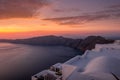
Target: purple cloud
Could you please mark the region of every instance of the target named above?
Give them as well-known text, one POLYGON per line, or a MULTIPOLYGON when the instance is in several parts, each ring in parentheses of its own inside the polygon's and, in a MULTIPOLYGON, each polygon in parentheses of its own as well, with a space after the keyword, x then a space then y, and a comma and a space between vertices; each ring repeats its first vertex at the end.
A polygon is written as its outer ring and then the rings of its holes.
POLYGON ((120 18, 120 6, 116 5, 112 6, 111 6, 105 10, 100 11, 91 13, 90 14, 88 13, 89 14, 84 14, 75 16, 65 17, 50 18, 42 19, 45 20, 52 21, 58 23, 56 24, 65 25, 79 25, 93 21, 106 19, 115 18, 120 18))
POLYGON ((52 10, 55 12, 59 12, 57 13, 62 12, 78 12, 82 10, 76 8, 64 9, 60 9, 56 8, 52 10))

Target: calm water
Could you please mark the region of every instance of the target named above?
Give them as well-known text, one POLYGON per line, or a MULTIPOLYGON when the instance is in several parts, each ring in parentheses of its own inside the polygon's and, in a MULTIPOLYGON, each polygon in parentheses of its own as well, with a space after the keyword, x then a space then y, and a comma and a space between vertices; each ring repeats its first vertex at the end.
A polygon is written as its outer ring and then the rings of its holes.
POLYGON ((49 45, 49 47, 38 46, 22 45, 18 44, 2 43, 0 43, 0 80, 31 80, 31 76, 41 71, 41 70, 49 68, 50 66, 58 62, 64 62, 69 59, 79 54, 81 53, 71 48, 59 46, 50 47, 49 45))

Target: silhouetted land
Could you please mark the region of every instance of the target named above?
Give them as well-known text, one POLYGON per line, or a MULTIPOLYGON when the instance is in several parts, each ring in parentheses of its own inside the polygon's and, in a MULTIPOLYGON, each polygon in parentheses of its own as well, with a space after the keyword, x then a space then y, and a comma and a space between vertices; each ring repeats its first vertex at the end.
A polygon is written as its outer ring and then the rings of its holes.
POLYGON ((34 37, 33 38, 23 39, 9 40, 5 39, 1 39, 0 42, 7 42, 19 44, 35 45, 40 46, 65 46, 72 47, 72 48, 80 50, 84 52, 86 50, 90 50, 94 48, 95 46, 95 44, 104 44, 113 43, 114 41, 114 40, 103 38, 105 37, 97 36, 88 36, 87 38, 83 39, 77 39, 67 38, 60 36, 56 36, 50 35, 48 36, 34 37))

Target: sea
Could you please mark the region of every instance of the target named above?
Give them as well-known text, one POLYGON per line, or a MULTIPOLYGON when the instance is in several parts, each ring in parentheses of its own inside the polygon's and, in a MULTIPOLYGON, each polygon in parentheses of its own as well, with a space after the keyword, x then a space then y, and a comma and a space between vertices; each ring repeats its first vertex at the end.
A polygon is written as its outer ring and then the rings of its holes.
POLYGON ((0 43, 0 80, 31 80, 31 76, 45 69, 47 69, 52 65, 56 64, 57 63, 63 63, 73 57, 77 55, 81 55, 83 53, 72 48, 60 46, 35 46, 19 44, 7 43, 0 43))

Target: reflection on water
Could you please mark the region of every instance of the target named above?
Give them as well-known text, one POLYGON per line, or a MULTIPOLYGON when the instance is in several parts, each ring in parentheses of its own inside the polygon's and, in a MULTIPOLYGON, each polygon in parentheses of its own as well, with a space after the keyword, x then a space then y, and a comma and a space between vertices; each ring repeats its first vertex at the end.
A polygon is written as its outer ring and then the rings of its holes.
POLYGON ((49 68, 49 66, 50 66, 58 62, 63 62, 78 54, 80 54, 81 53, 77 51, 67 47, 57 46, 52 47, 50 46, 42 47, 44 46, 34 46, 24 45, 16 44, 4 43, 0 43, 0 80, 30 80, 32 75, 33 75, 44 69, 49 68))

